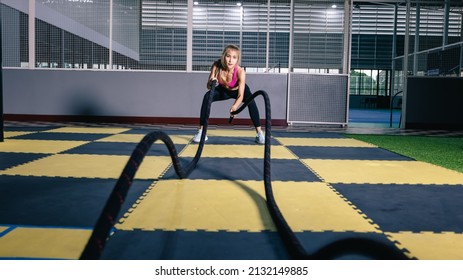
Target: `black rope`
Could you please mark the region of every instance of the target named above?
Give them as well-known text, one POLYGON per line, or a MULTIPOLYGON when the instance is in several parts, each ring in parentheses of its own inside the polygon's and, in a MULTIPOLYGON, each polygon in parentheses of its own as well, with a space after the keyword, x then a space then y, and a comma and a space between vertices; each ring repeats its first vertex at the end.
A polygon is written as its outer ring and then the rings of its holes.
MULTIPOLYGON (((350 254, 359 254, 376 259, 406 259, 405 255, 394 246, 388 246, 378 241, 362 238, 353 238, 341 240, 322 248, 313 254, 308 254, 284 218, 275 200, 271 183, 271 107, 268 95, 264 90, 259 90, 243 102, 239 109, 231 113, 229 123, 233 120, 234 116, 242 111, 253 100, 261 94, 264 99, 266 112, 265 117, 264 175, 264 182, 267 207, 279 233, 291 257, 295 259, 329 259, 338 258, 350 254)), ((179 161, 178 154, 172 141, 168 135, 161 131, 152 132, 147 134, 136 147, 115 186, 98 220, 90 238, 82 254, 80 259, 99 259, 105 245, 108 236, 116 221, 115 220, 125 199, 135 174, 143 159, 155 141, 160 140, 165 143, 169 151, 175 171, 180 178, 186 178, 196 166, 202 152, 207 131, 208 121, 212 99, 208 94, 207 117, 203 126, 200 142, 194 158, 184 169, 179 161)), ((211 88, 211 94, 215 89, 216 83, 214 82, 211 88)))
POLYGON ((249 97, 239 109, 232 113, 233 116, 239 113, 256 97, 260 95, 264 98, 265 106, 265 133, 264 156, 264 164, 263 168, 264 172, 264 182, 267 207, 276 226, 291 256, 296 259, 304 258, 307 254, 282 215, 275 200, 271 183, 271 107, 268 95, 265 91, 259 90, 249 97))
MULTIPOLYGON (((268 95, 265 91, 260 90, 254 93, 251 97, 244 101, 244 104, 236 111, 231 114, 235 115, 239 113, 257 96, 262 95, 264 99, 266 112, 265 119, 265 137, 264 160, 264 182, 267 207, 279 233, 290 255, 294 259, 301 259, 324 260, 339 258, 349 255, 355 254, 374 259, 382 259, 386 260, 397 259, 407 259, 403 252, 398 249, 394 246, 389 246, 381 242, 375 240, 364 238, 350 238, 337 241, 321 248, 313 254, 309 254, 304 248, 289 225, 288 225, 275 200, 271 183, 271 135, 271 110, 270 101, 268 95)), ((233 119, 231 116, 229 122, 233 119)))
MULTIPOLYGON (((202 133, 196 154, 190 163, 184 169, 180 161, 175 146, 170 137, 165 133, 161 131, 150 132, 141 140, 132 153, 105 205, 95 226, 91 236, 79 259, 99 259, 106 243, 106 240, 111 230, 116 223, 116 219, 125 200, 130 187, 137 171, 145 156, 155 141, 160 140, 166 145, 172 160, 173 165, 177 175, 182 179, 187 177, 196 166, 200 158, 204 146, 208 123, 208 117, 207 117, 203 126, 202 133)), ((215 90, 216 82, 212 82, 210 92, 207 96, 208 100, 207 105, 207 116, 209 117, 212 100, 211 95, 215 90)))

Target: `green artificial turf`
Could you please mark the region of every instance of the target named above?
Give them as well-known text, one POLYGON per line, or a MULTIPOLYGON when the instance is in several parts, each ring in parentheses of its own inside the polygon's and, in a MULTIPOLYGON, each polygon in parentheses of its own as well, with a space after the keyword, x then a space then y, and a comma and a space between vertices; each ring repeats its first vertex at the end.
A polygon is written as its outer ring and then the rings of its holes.
POLYGON ((417 160, 430 163, 463 173, 463 138, 459 137, 422 136, 384 135, 367 135, 349 134, 348 137, 370 143, 385 149, 417 160))

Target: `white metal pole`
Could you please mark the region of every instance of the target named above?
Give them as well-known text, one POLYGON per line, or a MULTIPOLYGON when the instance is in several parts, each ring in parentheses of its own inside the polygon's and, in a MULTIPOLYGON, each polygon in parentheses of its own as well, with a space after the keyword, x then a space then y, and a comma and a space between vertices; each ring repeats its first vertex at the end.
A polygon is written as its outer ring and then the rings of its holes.
POLYGON ((413 65, 413 75, 416 76, 418 71, 418 61, 419 63, 417 52, 419 51, 420 33, 420 15, 421 9, 420 4, 418 1, 415 8, 416 12, 415 25, 415 35, 414 46, 413 65))
POLYGON ((346 99, 347 101, 345 111, 345 123, 348 123, 349 115, 349 106, 350 84, 350 79, 351 57, 351 48, 352 26, 352 0, 344 0, 344 40, 343 44, 344 51, 343 62, 343 66, 342 73, 347 74, 347 80, 346 99))
MULTIPOLYGON (((288 64, 287 85, 287 105, 286 116, 286 120, 289 120, 289 114, 290 110, 289 107, 291 95, 291 77, 293 70, 293 42, 294 34, 293 36, 294 30, 294 1, 296 0, 291 0, 290 3, 290 22, 289 39, 289 43, 288 64)), ((291 121, 288 125, 292 125, 291 121)))
POLYGON ((463 77, 463 21, 461 22, 460 31, 460 41, 462 44, 460 46, 460 70, 458 74, 461 77, 463 77))
POLYGON ((406 0, 406 17, 405 32, 404 45, 403 78, 403 91, 401 121, 401 128, 406 128, 405 124, 406 124, 407 91, 408 68, 409 45, 409 37, 410 15, 410 0, 406 0))
POLYGON ((288 67, 288 71, 289 73, 293 71, 293 42, 294 34, 293 36, 294 30, 294 0, 291 0, 290 5, 290 23, 289 38, 289 42, 288 67))
POLYGON ((392 62, 390 86, 390 96, 389 94, 390 100, 389 99, 390 107, 390 127, 392 127, 392 114, 394 97, 396 94, 395 76, 396 72, 397 54, 397 46, 396 48, 397 40, 397 29, 398 9, 398 5, 396 2, 394 9, 394 25, 393 29, 392 46, 392 57, 391 55, 392 62))
POLYGON ((2 34, 2 23, 1 8, 0 11, 0 142, 4 142, 4 127, 3 98, 3 59, 2 55, 3 55, 2 49, 3 45, 2 34))
POLYGON ((29 29, 28 33, 29 45, 28 44, 29 52, 29 69, 35 69, 35 43, 36 39, 35 34, 35 10, 36 12, 35 4, 35 0, 29 0, 28 13, 29 13, 28 22, 28 29, 29 29))
POLYGON ((193 46, 193 14, 194 4, 193 0, 188 0, 187 23, 187 32, 186 61, 186 71, 188 72, 192 72, 193 50, 192 52, 193 46))
POLYGON ((345 0, 344 3, 344 35, 343 42, 344 40, 343 49, 343 54, 344 52, 343 58, 342 73, 347 74, 351 73, 350 72, 350 64, 351 58, 350 60, 351 52, 351 46, 352 24, 352 0, 345 0))
POLYGON ((239 5, 240 21, 240 25, 239 46, 242 50, 243 44, 243 27, 244 13, 244 9, 243 7, 244 3, 242 3, 240 7, 239 5))
POLYGON ((398 12, 398 4, 395 4, 394 17, 393 37, 392 38, 392 60, 391 81, 391 103, 392 101, 392 97, 395 95, 396 91, 395 79, 397 60, 397 32, 398 12))
POLYGON ((109 15, 109 65, 109 69, 113 69, 113 0, 110 0, 109 15))
POLYGON ((449 0, 445 0, 444 11, 444 21, 443 32, 442 45, 444 46, 448 44, 448 36, 449 22, 450 6, 450 2, 449 0))
POLYGON ((269 57, 270 39, 270 11, 271 7, 270 4, 270 0, 268 0, 267 5, 267 24, 266 43, 266 59, 265 72, 267 72, 270 70, 269 67, 269 57))

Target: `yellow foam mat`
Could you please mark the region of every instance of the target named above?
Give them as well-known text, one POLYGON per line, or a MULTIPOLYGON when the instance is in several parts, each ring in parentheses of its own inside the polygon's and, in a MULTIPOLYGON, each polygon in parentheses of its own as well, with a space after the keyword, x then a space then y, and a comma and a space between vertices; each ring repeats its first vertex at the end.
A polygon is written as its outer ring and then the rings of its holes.
POLYGON ((228 129, 223 130, 217 129, 209 129, 207 132, 208 137, 220 136, 223 137, 241 137, 245 138, 246 137, 250 137, 254 139, 256 135, 256 131, 252 128, 249 129, 243 130, 232 129, 234 130, 228 129))
MULTIPOLYGON (((98 140, 94 142, 110 142, 131 143, 138 143, 142 140, 145 135, 146 134, 116 134, 98 140)), ((175 144, 188 144, 192 138, 192 136, 190 135, 169 135, 169 136, 175 144)), ((158 140, 154 143, 164 143, 160 140, 158 140)))
POLYGON ((377 147, 373 145, 362 141, 353 139, 333 138, 295 138, 277 137, 276 139, 282 144, 288 146, 307 146, 330 147, 377 147))
MULTIPOLYGON (((74 154, 57 154, 25 164, 11 168, 1 172, 0 174, 12 175, 35 176, 66 177, 89 178, 111 178, 118 179, 130 156, 110 155, 96 155, 74 154)), ((171 163, 171 158, 168 156, 146 156, 136 174, 135 178, 142 179, 157 179, 171 163)))
POLYGON ((276 201, 288 224, 296 231, 310 230, 311 231, 343 231, 366 232, 379 232, 376 226, 362 214, 355 210, 344 200, 335 193, 327 184, 318 182, 273 182, 272 184, 276 201))
POLYGON ((0 257, 17 258, 25 257, 30 258, 78 259, 88 240, 91 234, 91 230, 75 229, 38 228, 32 228, 18 227, 0 238, 0 257))
POLYGON ((463 184, 463 173, 461 173, 424 162, 414 161, 364 160, 331 160, 303 159, 302 161, 310 167, 322 178, 327 182, 332 183, 357 183, 380 184, 447 184, 451 185, 458 184, 463 184))
MULTIPOLYGON (((194 231, 199 230, 214 231, 223 230, 232 232, 241 231, 257 232, 264 230, 276 230, 266 206, 264 185, 262 181, 232 181, 210 180, 167 180, 158 182, 150 192, 115 226, 119 229, 130 230, 134 229, 155 230, 181 230, 194 231)), ((370 232, 377 231, 371 223, 351 207, 324 184, 317 182, 273 182, 274 192, 281 211, 290 225, 296 231, 308 230, 317 231, 329 230, 334 231, 349 231, 370 232)))
MULTIPOLYGON (((202 157, 217 158, 215 157, 228 158, 255 158, 264 159, 264 145, 259 145, 205 145, 203 150, 202 157)), ((298 159, 289 151, 283 146, 273 146, 271 149, 271 155, 272 159, 298 159)), ((194 157, 198 148, 197 145, 189 145, 184 149, 180 155, 184 157, 194 157)))
POLYGON ((127 131, 131 129, 129 128, 122 128, 102 127, 61 127, 63 128, 58 128, 45 131, 44 132, 65 133, 79 133, 98 134, 111 134, 122 133, 127 131))
POLYGON ((398 233, 386 233, 399 243, 399 247, 408 249, 410 257, 414 257, 423 260, 463 260, 463 233, 444 232, 440 233, 426 232, 415 233, 409 232, 400 232, 398 233))
POLYGON ((215 231, 220 230, 237 231, 241 230, 258 231, 265 229, 275 229, 266 207, 263 190, 262 182, 245 183, 229 181, 209 180, 168 180, 158 182, 154 187, 121 224, 115 226, 120 229, 132 229, 136 228, 148 230, 160 229, 167 230, 181 229, 190 231, 201 230, 215 231))
POLYGON ((57 140, 53 141, 47 140, 28 140, 10 139, 6 139, 0 146, 0 152, 5 152, 28 153, 59 153, 84 144, 90 143, 86 141, 71 141, 57 140))
POLYGON ((4 133, 4 137, 5 139, 8 138, 19 136, 31 134, 36 133, 37 132, 25 131, 5 131, 4 133))

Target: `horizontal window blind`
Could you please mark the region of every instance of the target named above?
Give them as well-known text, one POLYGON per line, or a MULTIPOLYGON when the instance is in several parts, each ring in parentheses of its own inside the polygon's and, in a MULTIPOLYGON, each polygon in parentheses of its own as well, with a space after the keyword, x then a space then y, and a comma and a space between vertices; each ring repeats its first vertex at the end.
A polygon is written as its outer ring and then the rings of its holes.
POLYGON ((188 8, 186 0, 174 1, 166 1, 142 0, 140 48, 140 68, 144 69, 167 70, 186 70, 187 34, 188 8))
POLYGON ((323 68, 324 69, 342 69, 343 50, 344 6, 343 1, 316 1, 312 2, 302 1, 295 1, 294 14, 294 19, 293 64, 294 68, 311 69, 323 68), (334 3, 338 7, 331 7, 334 3))

